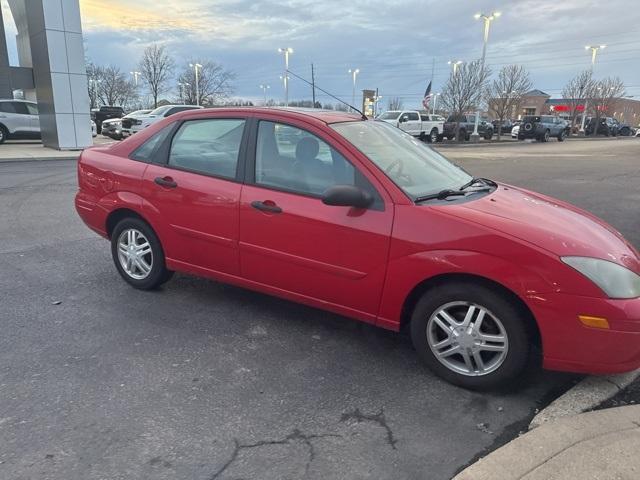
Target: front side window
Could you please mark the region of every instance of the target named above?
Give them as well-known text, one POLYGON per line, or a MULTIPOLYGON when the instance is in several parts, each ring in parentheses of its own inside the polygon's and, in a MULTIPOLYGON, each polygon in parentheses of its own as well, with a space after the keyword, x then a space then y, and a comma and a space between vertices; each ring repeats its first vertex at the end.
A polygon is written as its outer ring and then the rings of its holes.
POLYGON ((457 189, 473 178, 460 168, 452 164, 444 157, 418 140, 402 131, 383 122, 375 121, 353 121, 329 125, 370 159, 380 169, 400 188, 408 195, 413 198, 438 192, 444 189, 457 189))
POLYGON ((0 112, 5 113, 16 113, 16 111, 14 107, 14 102, 0 102, 0 112))
POLYGON ((419 116, 418 113, 414 112, 410 112, 406 114, 406 116, 408 121, 415 121, 419 120, 419 116))
POLYGON ((168 164, 175 167, 209 175, 235 179, 239 153, 245 124, 245 119, 204 119, 186 121, 182 124, 173 138, 171 145, 168 164))
POLYGON ((337 185, 357 185, 372 194, 376 200, 376 205, 380 205, 381 200, 374 188, 360 172, 337 151, 312 133, 292 126, 262 120, 259 124, 256 152, 255 178, 256 184, 311 196, 319 196, 329 187, 337 185))

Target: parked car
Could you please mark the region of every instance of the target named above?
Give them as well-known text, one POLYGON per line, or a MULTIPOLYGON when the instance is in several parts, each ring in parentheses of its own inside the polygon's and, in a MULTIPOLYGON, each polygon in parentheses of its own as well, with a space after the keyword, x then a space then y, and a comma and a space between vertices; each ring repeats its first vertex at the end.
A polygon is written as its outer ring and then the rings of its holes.
POLYGON ((542 142, 547 142, 551 137, 555 137, 560 142, 564 141, 567 135, 567 123, 563 120, 555 116, 547 115, 542 115, 538 116, 525 116, 518 132, 518 140, 533 139, 542 142))
POLYGON ((590 213, 541 194, 469 175, 423 143, 385 122, 365 120, 345 112, 267 108, 222 108, 185 112, 160 120, 126 142, 83 150, 78 163, 79 189, 74 202, 79 216, 93 230, 110 241, 114 266, 125 281, 137 289, 152 289, 169 280, 175 271, 211 278, 314 306, 396 331, 407 327, 419 357, 439 375, 461 386, 480 389, 508 385, 521 375, 533 351, 541 353, 544 368, 585 373, 626 372, 640 367, 640 254, 614 229, 590 213), (279 138, 284 129, 300 130, 296 146, 279 138))
MULTIPOLYGON (((448 117, 444 125, 444 136, 450 140, 455 138, 456 134, 456 127, 459 123, 459 132, 460 138, 468 141, 475 128, 475 124, 476 114, 467 114, 459 116, 453 115, 448 117)), ((478 126, 478 134, 488 141, 493 137, 494 131, 493 126, 487 117, 481 117, 478 126)))
POLYGON ((166 105, 159 107, 146 114, 127 115, 126 118, 122 118, 122 136, 127 137, 134 134, 163 119, 177 113, 188 110, 197 109, 202 109, 202 106, 188 105, 166 105))
POLYGON ((93 137, 95 138, 97 135, 97 127, 95 121, 91 120, 90 119, 91 124, 91 128, 92 136, 93 137))
POLYGON ((387 111, 376 118, 391 124, 397 127, 415 137, 434 143, 442 139, 444 120, 443 116, 432 114, 423 110, 404 110, 400 111, 387 111))
POLYGON ((511 137, 514 139, 517 139, 521 125, 521 123, 517 123, 517 124, 513 126, 510 133, 511 133, 511 137))
MULTIPOLYGON (((632 133, 632 129, 630 125, 626 124, 622 124, 616 119, 612 117, 601 117, 599 120, 598 135, 613 136, 630 136, 632 133)), ((585 127, 585 135, 594 135, 595 131, 596 120, 593 116, 587 119, 585 127)))
POLYGON ((4 143, 7 139, 36 139, 41 137, 38 108, 37 104, 29 101, 9 99, 0 99, 0 144, 4 143))
POLYGON ((101 133, 102 127, 102 121, 113 118, 120 118, 124 115, 124 111, 122 107, 118 106, 108 106, 104 105, 96 109, 91 109, 91 119, 95 121, 97 128, 97 133, 101 133))
MULTIPOLYGON (((501 133, 503 134, 507 134, 511 133, 512 130, 516 123, 510 119, 506 119, 502 121, 502 126, 501 133)), ((493 127, 495 133, 497 134, 500 130, 499 131, 500 120, 494 120, 491 122, 493 127)))
POLYGON ((120 140, 123 138, 122 131, 122 119, 133 118, 149 114, 153 110, 147 109, 145 110, 138 110, 130 113, 121 118, 116 118, 107 120, 103 122, 102 135, 109 137, 116 140, 120 140))

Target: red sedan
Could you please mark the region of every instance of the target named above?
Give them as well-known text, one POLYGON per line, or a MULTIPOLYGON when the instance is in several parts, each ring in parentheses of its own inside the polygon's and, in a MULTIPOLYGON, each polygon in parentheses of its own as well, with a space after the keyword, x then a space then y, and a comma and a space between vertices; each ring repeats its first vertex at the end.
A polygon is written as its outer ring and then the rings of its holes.
POLYGON ((364 120, 354 115, 330 111, 246 108, 199 110, 175 115, 114 146, 84 150, 78 165, 79 189, 75 203, 79 215, 90 228, 110 240, 114 263, 121 276, 136 289, 153 289, 170 279, 174 271, 203 276, 293 300, 394 330, 408 328, 419 356, 437 374, 454 383, 470 388, 491 388, 511 381, 522 371, 533 352, 542 352, 544 368, 585 373, 625 372, 640 367, 640 255, 617 231, 591 214, 557 200, 519 188, 472 176, 421 142, 384 122, 364 120))

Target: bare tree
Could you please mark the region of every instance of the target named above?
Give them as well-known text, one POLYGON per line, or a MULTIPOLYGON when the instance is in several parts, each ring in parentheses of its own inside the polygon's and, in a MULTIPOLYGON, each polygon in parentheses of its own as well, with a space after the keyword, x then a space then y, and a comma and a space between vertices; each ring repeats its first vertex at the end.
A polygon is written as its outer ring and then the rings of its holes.
POLYGON ((398 97, 394 97, 389 99, 388 104, 388 110, 395 111, 404 109, 403 108, 403 104, 402 100, 398 97))
POLYGON ((143 55, 138 67, 142 77, 148 86, 153 100, 154 108, 158 106, 158 97, 169 89, 169 84, 174 68, 174 62, 167 54, 164 46, 152 45, 144 49, 143 55))
POLYGON ((449 78, 442 91, 441 98, 441 105, 453 115, 457 119, 455 130, 456 137, 459 137, 459 120, 464 113, 476 110, 486 96, 487 86, 487 81, 491 74, 490 69, 482 66, 481 60, 476 60, 471 62, 461 64, 457 69, 455 73, 451 72, 449 78))
POLYGON ((505 119, 513 116, 515 111, 517 110, 525 93, 531 90, 532 85, 530 80, 529 73, 524 67, 517 65, 509 65, 502 68, 497 77, 489 86, 489 110, 498 121, 498 142, 501 138, 502 130, 502 126, 505 119))
MULTIPOLYGON (((569 112, 572 119, 572 132, 574 131, 578 113, 578 109, 585 106, 585 103, 588 102, 593 93, 594 86, 596 82, 593 78, 593 73, 591 69, 588 69, 581 72, 577 75, 563 88, 562 95, 566 102, 569 108, 569 112)), ((582 114, 586 115, 587 111, 583 111, 582 114)))
POLYGON ((105 105, 118 105, 125 106, 136 99, 136 95, 135 86, 128 80, 126 75, 122 72, 119 67, 110 65, 110 66, 98 68, 99 76, 97 86, 97 94, 101 103, 105 105))
MULTIPOLYGON (((198 88, 196 89, 195 69, 187 65, 179 76, 177 81, 181 84, 182 98, 183 102, 189 104, 194 104, 198 103, 205 106, 212 106, 216 104, 223 103, 227 101, 233 92, 233 87, 232 83, 235 78, 235 74, 233 72, 226 70, 218 63, 211 61, 202 61, 198 74, 198 88)), ((197 63, 192 60, 191 64, 197 63)))
POLYGON ((626 92, 624 84, 619 77, 606 77, 596 83, 593 89, 591 105, 595 119, 595 125, 593 134, 597 136, 601 117, 612 111, 617 101, 624 96, 626 92))
POLYGON ((88 90, 90 102, 90 109, 98 108, 99 96, 99 90, 98 86, 101 81, 103 71, 101 67, 97 66, 91 62, 86 62, 86 68, 88 84, 88 90))

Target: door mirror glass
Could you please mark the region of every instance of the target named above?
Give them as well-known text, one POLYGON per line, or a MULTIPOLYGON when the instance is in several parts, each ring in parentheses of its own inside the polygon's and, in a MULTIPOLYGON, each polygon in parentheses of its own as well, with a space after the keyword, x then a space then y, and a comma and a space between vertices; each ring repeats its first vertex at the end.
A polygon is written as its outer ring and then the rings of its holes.
POLYGON ((336 206, 348 206, 358 208, 368 208, 373 202, 373 198, 369 193, 354 185, 336 185, 327 189, 322 196, 322 202, 327 205, 336 206))
POLYGON ((401 117, 400 116, 399 123, 403 123, 407 121, 408 119, 408 118, 406 115, 401 117))

